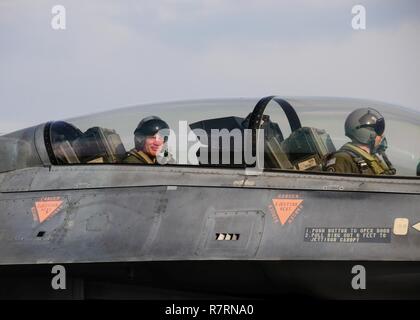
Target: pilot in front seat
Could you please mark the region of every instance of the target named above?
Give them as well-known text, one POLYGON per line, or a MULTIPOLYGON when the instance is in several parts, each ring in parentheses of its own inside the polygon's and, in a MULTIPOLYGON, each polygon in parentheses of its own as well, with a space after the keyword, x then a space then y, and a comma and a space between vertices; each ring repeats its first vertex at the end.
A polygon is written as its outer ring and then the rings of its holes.
MULTIPOLYGON (((169 127, 167 123, 157 116, 150 116, 141 120, 134 132, 134 136, 135 148, 129 151, 126 156, 122 161, 123 163, 146 164, 156 164, 158 163, 163 164, 168 162, 168 159, 162 163, 164 161, 158 161, 158 158, 162 153, 163 148, 167 139, 167 136, 162 136, 162 130, 169 132, 169 127)), ((164 157, 160 157, 159 160, 166 158, 164 157)))
POLYGON ((368 175, 391 175, 395 174, 395 170, 385 154, 385 150, 387 146, 385 136, 384 138, 385 122, 383 117, 377 110, 370 108, 361 108, 350 113, 345 122, 345 135, 353 141, 346 144, 338 151, 328 157, 325 167, 326 171, 340 173, 346 173, 368 175), (379 158, 378 154, 381 154, 384 161, 379 158))

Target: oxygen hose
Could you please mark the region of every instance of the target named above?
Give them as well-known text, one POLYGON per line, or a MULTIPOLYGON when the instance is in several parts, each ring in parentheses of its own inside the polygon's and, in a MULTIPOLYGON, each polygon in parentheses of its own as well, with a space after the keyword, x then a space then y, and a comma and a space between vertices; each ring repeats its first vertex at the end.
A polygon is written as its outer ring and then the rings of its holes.
POLYGON ((380 144, 379 145, 377 151, 382 157, 389 169, 388 171, 387 171, 389 175, 394 175, 396 174, 396 170, 390 161, 385 152, 385 151, 388 147, 387 139, 384 137, 383 137, 380 144))
POLYGON ((396 174, 396 170, 390 161, 388 157, 385 152, 386 151, 380 150, 379 153, 382 157, 389 169, 388 171, 390 175, 394 175, 396 174))

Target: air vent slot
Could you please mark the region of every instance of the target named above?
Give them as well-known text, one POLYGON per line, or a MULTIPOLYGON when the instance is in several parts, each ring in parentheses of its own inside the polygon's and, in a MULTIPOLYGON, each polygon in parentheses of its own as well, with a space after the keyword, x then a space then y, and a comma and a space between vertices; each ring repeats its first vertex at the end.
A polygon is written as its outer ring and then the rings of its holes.
POLYGON ((216 258, 225 257, 231 258, 248 257, 252 257, 256 254, 262 237, 264 225, 264 212, 257 210, 235 210, 217 211, 213 208, 209 208, 206 214, 207 218, 201 233, 201 238, 197 247, 196 254, 205 257, 212 257, 216 258))
POLYGON ((216 235, 215 240, 220 241, 235 241, 239 240, 240 234, 236 233, 216 233, 216 235))
POLYGON ((46 232, 44 231, 39 231, 36 236, 36 237, 40 238, 44 236, 46 232))

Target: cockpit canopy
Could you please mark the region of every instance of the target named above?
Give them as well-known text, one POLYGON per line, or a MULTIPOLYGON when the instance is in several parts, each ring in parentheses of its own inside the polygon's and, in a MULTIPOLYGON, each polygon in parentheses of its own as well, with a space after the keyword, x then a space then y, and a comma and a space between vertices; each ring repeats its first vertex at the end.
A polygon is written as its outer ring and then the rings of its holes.
MULTIPOLYGON (((417 176, 420 157, 420 147, 416 142, 420 137, 420 113, 384 103, 355 99, 327 98, 289 98, 267 97, 262 99, 231 99, 194 101, 152 104, 121 109, 68 120, 47 123, 43 131, 45 146, 52 165, 97 164, 123 164, 128 151, 134 149, 134 131, 140 121, 147 116, 158 116, 169 124, 170 131, 165 149, 173 158, 171 164, 178 165, 238 167, 254 166, 256 162, 257 144, 263 143, 264 169, 310 171, 321 171, 326 157, 337 150, 349 140, 344 133, 344 122, 349 113, 360 107, 373 107, 384 116, 386 124, 385 133, 389 146, 387 152, 399 176, 417 176)), ((19 139, 23 133, 15 133, 0 137, 0 141, 19 139)))

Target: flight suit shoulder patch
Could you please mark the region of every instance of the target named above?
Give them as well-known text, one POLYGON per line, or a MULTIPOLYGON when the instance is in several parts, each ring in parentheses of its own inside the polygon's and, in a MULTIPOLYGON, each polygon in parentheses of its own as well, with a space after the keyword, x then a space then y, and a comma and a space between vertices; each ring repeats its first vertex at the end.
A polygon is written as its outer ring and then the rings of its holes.
POLYGON ((327 171, 331 172, 342 173, 356 173, 358 172, 357 167, 352 158, 347 152, 342 151, 338 151, 330 158, 325 166, 327 171))

